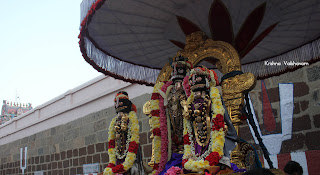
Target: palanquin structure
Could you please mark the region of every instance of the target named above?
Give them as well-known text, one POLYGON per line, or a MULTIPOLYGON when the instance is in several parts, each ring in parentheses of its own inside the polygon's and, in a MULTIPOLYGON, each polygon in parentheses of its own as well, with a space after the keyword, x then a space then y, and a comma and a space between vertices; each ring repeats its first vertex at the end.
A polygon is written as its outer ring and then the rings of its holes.
MULTIPOLYGON (((120 3, 100 0, 94 2, 82 17, 79 42, 82 53, 86 61, 99 71, 125 81, 154 86, 152 97, 144 106, 144 113, 150 116, 150 123, 152 143, 152 157, 149 163, 153 170, 151 174, 163 174, 176 165, 186 173, 194 173, 203 174, 205 170, 213 174, 225 174, 235 171, 247 170, 261 166, 258 160, 253 160, 254 149, 247 143, 238 137, 240 126, 246 118, 252 127, 270 168, 273 168, 272 162, 255 126, 251 112, 248 93, 256 85, 256 78, 260 79, 283 73, 298 67, 292 67, 288 68, 280 63, 287 60, 307 63, 319 58, 314 51, 305 57, 300 53, 309 51, 318 46, 318 39, 300 48, 299 53, 290 53, 278 56, 289 49, 289 45, 282 45, 274 41, 276 37, 289 30, 288 25, 280 25, 293 19, 280 19, 282 12, 282 4, 271 1, 263 2, 254 1, 236 2, 216 0, 212 1, 158 2, 134 2, 124 1, 120 3), (271 34, 276 34, 273 38, 274 45, 265 40, 271 34), (258 48, 259 44, 265 44, 266 49, 259 52, 258 48), (221 79, 219 83, 218 76, 213 72, 218 72, 221 79), (281 64, 277 67, 268 66, 272 64, 281 64), (241 4, 250 8, 240 8, 241 4), (228 146, 232 152, 226 151, 228 146)), ((313 39, 319 35, 310 31, 307 40, 313 39)), ((293 9, 287 8, 289 12, 283 14, 293 14, 293 9)))

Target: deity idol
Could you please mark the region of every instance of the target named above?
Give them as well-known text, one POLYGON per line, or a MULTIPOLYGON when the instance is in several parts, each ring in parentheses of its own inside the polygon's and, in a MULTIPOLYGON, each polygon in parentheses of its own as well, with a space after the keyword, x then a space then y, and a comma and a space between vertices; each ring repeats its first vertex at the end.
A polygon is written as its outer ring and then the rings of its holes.
POLYGON ((179 55, 173 59, 172 66, 173 71, 172 72, 170 81, 157 83, 154 88, 151 103, 151 127, 154 138, 153 139, 153 149, 154 157, 153 174, 163 174, 170 168, 174 166, 182 168, 183 145, 183 108, 181 105, 181 101, 185 101, 187 98, 183 88, 183 80, 185 76, 192 66, 190 62, 187 61, 187 58, 179 55))
POLYGON ((133 169, 136 169, 137 165, 135 163, 139 146, 139 126, 136 113, 136 107, 129 99, 127 92, 121 91, 116 95, 114 100, 115 104, 115 108, 117 115, 112 120, 109 127, 109 136, 108 140, 109 146, 108 145, 109 163, 105 169, 103 175, 110 175, 115 173, 119 173, 127 175, 137 173, 132 173, 133 169))
POLYGON ((188 99, 183 105, 185 110, 183 123, 184 125, 184 152, 182 164, 185 172, 203 173, 205 169, 210 169, 210 167, 215 166, 219 167, 219 165, 223 164, 230 167, 229 151, 230 151, 234 148, 234 144, 225 145, 226 135, 234 135, 236 140, 237 136, 230 119, 224 118, 225 112, 219 92, 216 86, 218 83, 218 79, 216 73, 204 67, 198 67, 191 70, 189 75, 184 80, 184 86, 188 99), (229 128, 233 133, 227 134, 229 128))

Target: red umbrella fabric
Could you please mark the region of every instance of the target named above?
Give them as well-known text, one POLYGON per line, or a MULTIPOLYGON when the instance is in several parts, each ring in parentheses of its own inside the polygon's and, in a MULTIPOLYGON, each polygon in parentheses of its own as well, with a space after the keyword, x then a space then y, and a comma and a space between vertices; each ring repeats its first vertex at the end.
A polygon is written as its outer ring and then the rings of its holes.
MULTIPOLYGON (((290 71, 319 60, 320 52, 320 0, 306 0, 302 1, 294 0, 279 1, 275 0, 247 0, 243 1, 223 0, 160 0, 84 0, 81 5, 81 22, 79 38, 80 49, 86 61, 99 71, 112 76, 129 82, 153 85, 161 69, 176 53, 184 47, 186 35, 196 31, 203 31, 210 38, 227 42, 237 50, 241 59, 243 72, 252 72, 259 78, 264 78, 290 71)), ((207 66, 214 67, 205 62, 207 66)))

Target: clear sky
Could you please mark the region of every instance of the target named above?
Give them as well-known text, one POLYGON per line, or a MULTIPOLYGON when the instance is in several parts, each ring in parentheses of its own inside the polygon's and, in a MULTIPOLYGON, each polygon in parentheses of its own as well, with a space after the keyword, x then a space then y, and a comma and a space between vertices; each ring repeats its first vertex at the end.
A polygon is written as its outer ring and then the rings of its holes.
POLYGON ((0 91, 0 103, 2 106, 2 100, 15 101, 18 94, 21 103, 32 103, 33 108, 40 105, 68 91, 100 75, 95 69, 85 61, 81 54, 78 41, 80 18, 80 5, 83 0, 0 0, 0 72, 1 76, 0 91))

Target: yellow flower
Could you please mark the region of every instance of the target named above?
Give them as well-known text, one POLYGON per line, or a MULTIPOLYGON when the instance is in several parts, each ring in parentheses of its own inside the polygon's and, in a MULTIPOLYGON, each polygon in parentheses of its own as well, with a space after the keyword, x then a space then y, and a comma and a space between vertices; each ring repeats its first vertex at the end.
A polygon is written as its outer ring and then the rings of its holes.
POLYGON ((187 158, 191 155, 191 146, 189 145, 184 145, 184 156, 183 154, 184 159, 187 158))
POLYGON ((151 110, 159 110, 159 100, 151 100, 150 102, 150 106, 151 110))
POLYGON ((161 138, 159 136, 155 136, 153 140, 154 150, 155 162, 158 163, 160 162, 161 154, 161 138))
POLYGON ((104 169, 103 175, 112 175, 113 173, 111 168, 108 167, 104 169))
POLYGON ((129 152, 129 154, 128 152, 124 163, 123 164, 125 170, 126 170, 130 169, 133 165, 136 158, 136 154, 134 153, 129 152))
POLYGON ((153 170, 151 174, 155 174, 156 172, 156 170, 153 170))
POLYGON ((160 118, 158 117, 153 116, 151 117, 152 123, 151 129, 152 127, 152 129, 156 128, 160 128, 160 118))

